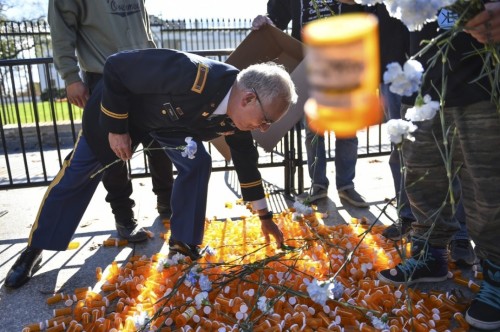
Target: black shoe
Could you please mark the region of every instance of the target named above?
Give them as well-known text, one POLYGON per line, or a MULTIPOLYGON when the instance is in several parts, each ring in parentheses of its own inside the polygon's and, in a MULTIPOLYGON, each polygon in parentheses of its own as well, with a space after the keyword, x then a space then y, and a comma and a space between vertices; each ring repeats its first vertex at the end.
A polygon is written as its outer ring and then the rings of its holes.
POLYGON ((163 219, 170 219, 172 214, 172 211, 170 205, 165 204, 158 202, 157 205, 157 210, 159 214, 159 216, 163 219))
POLYGON ((380 271, 377 276, 379 280, 389 284, 398 285, 404 284, 411 285, 420 282, 437 282, 446 280, 448 276, 448 267, 447 260, 448 256, 446 248, 431 247, 423 242, 413 242, 412 253, 412 257, 399 264, 394 268, 380 271))
POLYGON ((313 185, 309 193, 307 198, 310 204, 318 200, 329 197, 328 196, 328 189, 326 186, 320 185, 313 185))
POLYGON ((457 240, 452 240, 449 244, 448 248, 449 248, 450 261, 454 262, 458 265, 473 266, 477 258, 471 243, 469 239, 459 239, 457 240))
POLYGON ((174 255, 179 254, 188 257, 193 261, 197 260, 202 257, 201 256, 200 250, 199 246, 195 245, 191 245, 178 241, 170 239, 169 242, 169 249, 168 258, 171 259, 174 255))
POLYGON ((382 232, 382 236, 386 238, 391 240, 398 241, 407 236, 408 236, 411 230, 411 224, 416 220, 405 218, 401 218, 398 222, 393 224, 389 226, 382 232))
POLYGON ((147 232, 143 228, 138 226, 135 219, 132 219, 133 223, 128 220, 128 224, 125 224, 116 222, 116 227, 119 237, 133 243, 137 242, 141 242, 147 240, 148 238, 147 232))
POLYGON ((487 260, 482 263, 483 269, 483 274, 484 278, 481 284, 479 292, 474 299, 466 313, 466 321, 472 326, 478 329, 500 331, 500 266, 494 264, 488 260, 487 260))
POLYGON ((325 187, 318 185, 313 185, 313 187, 307 192, 305 192, 297 196, 297 200, 307 205, 309 205, 321 199, 328 197, 328 189, 325 187))
POLYGON ((9 271, 6 277, 4 285, 10 288, 18 288, 26 283, 32 276, 40 267, 42 259, 42 249, 38 249, 28 246, 21 254, 9 271))
POLYGON ((344 190, 339 190, 338 193, 339 197, 341 200, 346 202, 353 206, 361 208, 367 208, 370 206, 369 205, 359 193, 353 188, 349 188, 344 190))

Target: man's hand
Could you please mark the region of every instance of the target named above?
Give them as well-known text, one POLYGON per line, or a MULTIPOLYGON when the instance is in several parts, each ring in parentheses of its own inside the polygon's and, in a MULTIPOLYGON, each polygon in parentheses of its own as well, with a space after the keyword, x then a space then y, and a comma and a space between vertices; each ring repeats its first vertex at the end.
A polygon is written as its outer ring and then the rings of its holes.
POLYGON ((500 2, 491 2, 485 4, 485 10, 481 12, 471 19, 466 25, 465 31, 471 35, 477 40, 482 43, 500 43, 500 2))
POLYGON ((271 214, 271 217, 265 218, 260 218, 261 222, 261 229, 265 237, 266 243, 270 243, 270 235, 272 235, 277 243, 277 247, 280 248, 283 246, 284 238, 282 231, 279 228, 274 222, 271 214))
POLYGON ((257 15, 259 16, 255 17, 252 23, 252 30, 257 30, 259 29, 266 24, 274 26, 274 24, 269 17, 268 17, 264 15, 257 15))
POLYGON ((87 87, 83 82, 79 81, 77 82, 72 83, 66 87, 66 92, 68 100, 70 103, 81 108, 84 108, 88 99, 89 99, 89 91, 87 87))
POLYGON ((130 160, 132 156, 131 141, 130 135, 128 133, 124 134, 119 134, 109 133, 108 136, 109 143, 111 148, 115 153, 117 157, 124 161, 130 160))

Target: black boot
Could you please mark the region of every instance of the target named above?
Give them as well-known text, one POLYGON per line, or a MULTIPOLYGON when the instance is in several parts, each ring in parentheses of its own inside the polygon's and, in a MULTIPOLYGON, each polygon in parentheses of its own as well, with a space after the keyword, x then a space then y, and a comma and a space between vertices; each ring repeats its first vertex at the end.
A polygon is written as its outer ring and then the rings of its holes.
POLYGON ((42 260, 42 249, 39 249, 28 246, 21 254, 12 267, 9 271, 5 280, 5 286, 11 288, 18 288, 26 283, 39 268, 42 260))
POLYGON ((148 236, 146 231, 141 227, 137 224, 137 220, 133 218, 125 220, 120 220, 116 219, 115 224, 118 234, 120 238, 128 240, 130 242, 141 242, 147 240, 148 236))
POLYGON ((174 255, 179 254, 188 257, 192 260, 195 261, 201 258, 202 255, 201 255, 199 246, 195 245, 191 245, 178 241, 171 239, 169 241, 169 249, 168 258, 171 259, 174 255))

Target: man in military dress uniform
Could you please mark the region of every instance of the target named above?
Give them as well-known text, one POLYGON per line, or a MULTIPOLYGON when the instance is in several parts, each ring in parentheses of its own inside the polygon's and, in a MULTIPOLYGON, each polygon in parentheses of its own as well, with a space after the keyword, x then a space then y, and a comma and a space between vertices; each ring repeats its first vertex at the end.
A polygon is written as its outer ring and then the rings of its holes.
POLYGON ((283 235, 272 219, 272 214, 268 209, 258 165, 258 152, 252 139, 251 130, 267 130, 272 123, 279 120, 297 99, 294 85, 284 68, 273 63, 253 65, 240 72, 231 65, 192 54, 166 49, 148 49, 118 53, 108 58, 104 68, 103 79, 89 99, 83 114, 83 133, 79 137, 72 154, 48 188, 31 231, 28 245, 7 275, 5 285, 12 288, 19 287, 29 280, 41 260, 42 249, 65 251, 93 195, 101 177, 100 169, 119 158, 125 162, 132 157, 134 148, 147 134, 160 144, 178 170, 172 193, 171 237, 169 241, 170 255, 180 253, 193 259, 200 258, 199 247, 203 239, 205 213, 212 159, 201 142, 223 135, 230 149, 244 200, 251 201, 261 220, 263 233, 267 241, 273 236, 279 248, 283 243, 283 235), (173 148, 186 145, 185 138, 190 137, 198 144, 194 159, 184 157, 181 150, 173 148))

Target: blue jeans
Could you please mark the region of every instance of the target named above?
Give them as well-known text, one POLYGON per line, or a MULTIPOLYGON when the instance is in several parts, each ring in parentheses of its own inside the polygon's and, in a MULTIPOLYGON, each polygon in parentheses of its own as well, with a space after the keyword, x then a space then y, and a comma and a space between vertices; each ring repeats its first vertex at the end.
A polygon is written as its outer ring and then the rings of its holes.
MULTIPOLYGON (((336 139, 335 144, 335 158, 336 186, 337 190, 343 190, 355 187, 353 182, 355 175, 355 171, 357 159, 358 141, 357 137, 348 139, 336 139)), ((329 185, 329 180, 326 174, 326 160, 325 141, 324 136, 315 133, 304 123, 306 138, 305 143, 307 155, 308 171, 312 182, 312 186, 315 186, 327 189, 329 185)))
POLYGON ((462 239, 469 240, 469 236, 467 231, 466 222, 466 217, 464 207, 462 200, 463 199, 460 199, 457 204, 455 213, 454 217, 460 224, 460 229, 454 234, 453 239, 456 240, 462 239))

